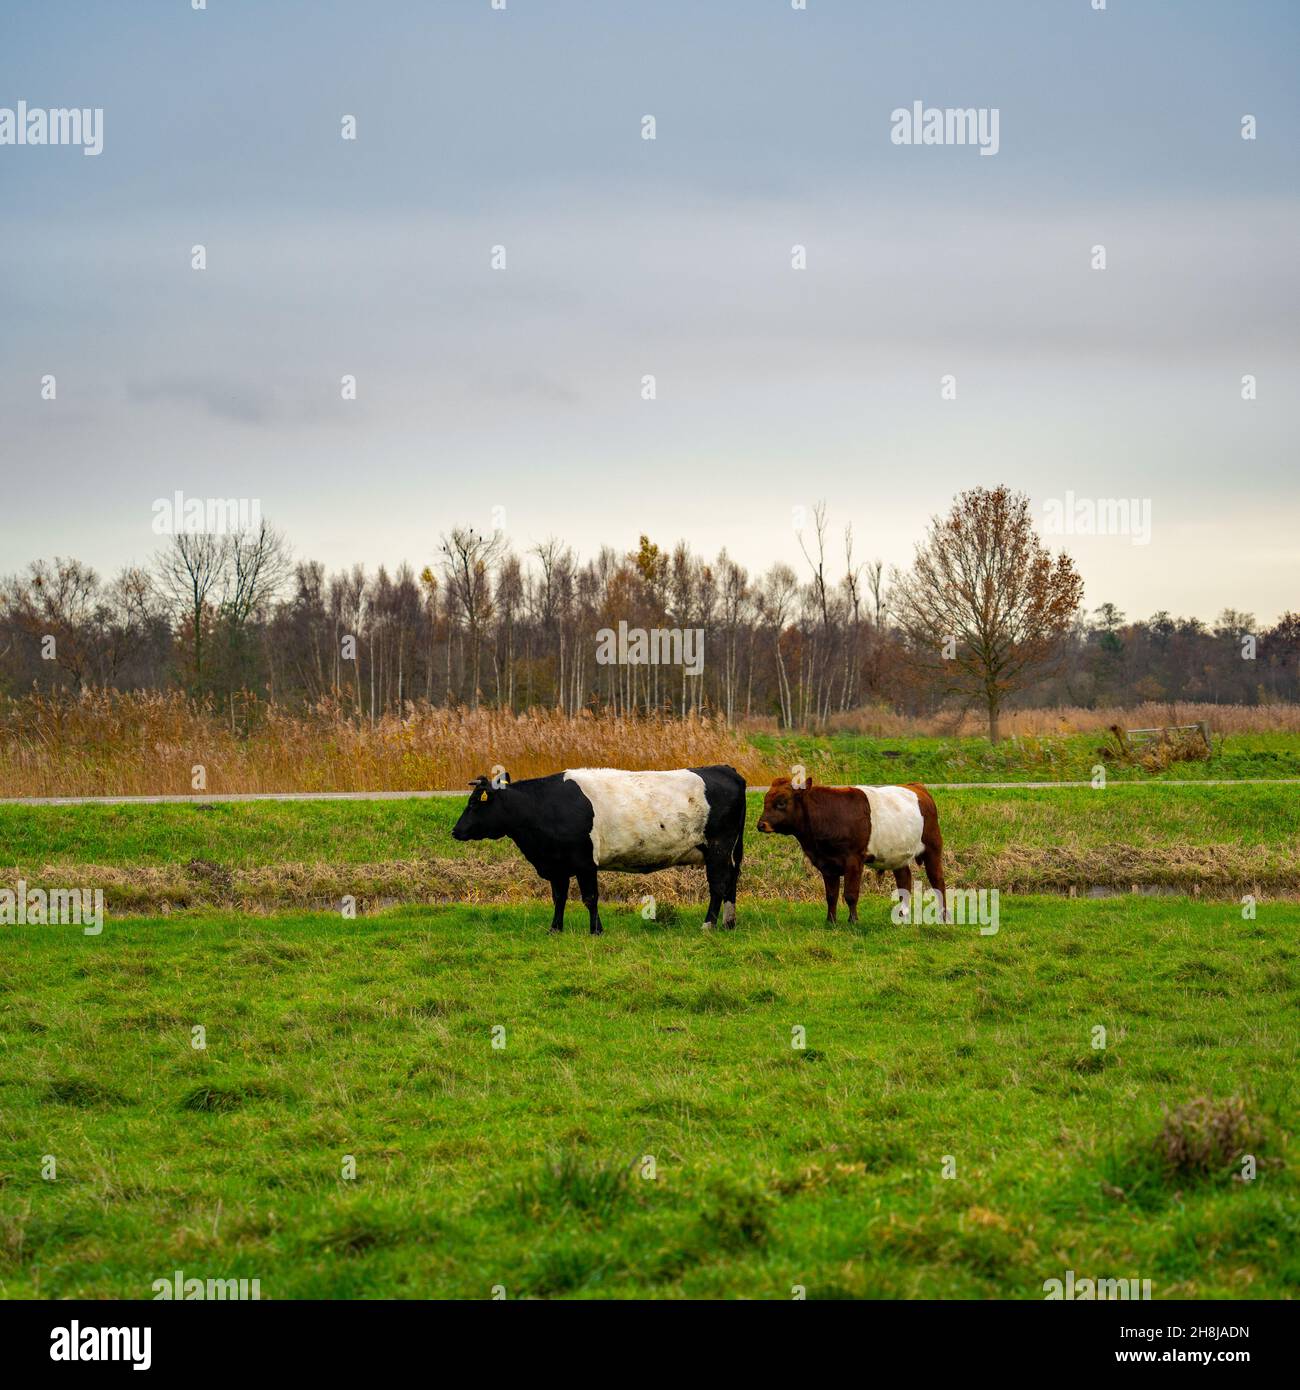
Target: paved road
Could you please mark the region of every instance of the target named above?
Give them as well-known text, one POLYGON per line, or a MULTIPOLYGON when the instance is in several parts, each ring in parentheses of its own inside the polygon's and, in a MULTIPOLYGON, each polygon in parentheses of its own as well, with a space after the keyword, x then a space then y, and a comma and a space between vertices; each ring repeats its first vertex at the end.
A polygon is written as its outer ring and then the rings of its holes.
MULTIPOLYGON (((136 796, 1 798, 0 805, 58 806, 234 803, 266 801, 299 802, 326 801, 377 801, 465 797, 468 792, 460 790, 410 791, 309 792, 136 796)), ((1202 787, 1253 785, 1300 785, 1300 778, 1241 778, 1237 779, 1155 779, 1143 782, 1110 780, 1106 790, 1127 786, 1202 787)), ((1089 781, 1040 781, 1036 782, 995 782, 925 783, 930 789, 944 791, 1018 789, 1045 790, 1092 787, 1089 781)), ((764 786, 750 786, 749 791, 763 794, 769 789, 764 786)))

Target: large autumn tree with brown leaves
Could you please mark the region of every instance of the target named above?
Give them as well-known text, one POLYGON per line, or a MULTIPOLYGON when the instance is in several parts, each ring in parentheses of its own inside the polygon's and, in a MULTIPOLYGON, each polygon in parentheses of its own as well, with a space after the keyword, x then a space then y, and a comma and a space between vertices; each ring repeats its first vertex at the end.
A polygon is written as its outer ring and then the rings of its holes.
POLYGON ((947 516, 933 518, 909 573, 896 577, 890 605, 922 674, 940 691, 985 708, 991 743, 999 742, 999 715, 1007 696, 1054 672, 1060 660, 1083 593, 1083 583, 1067 553, 1052 554, 1041 542, 1030 519, 1028 497, 1001 486, 991 489, 976 488, 959 494, 947 516))

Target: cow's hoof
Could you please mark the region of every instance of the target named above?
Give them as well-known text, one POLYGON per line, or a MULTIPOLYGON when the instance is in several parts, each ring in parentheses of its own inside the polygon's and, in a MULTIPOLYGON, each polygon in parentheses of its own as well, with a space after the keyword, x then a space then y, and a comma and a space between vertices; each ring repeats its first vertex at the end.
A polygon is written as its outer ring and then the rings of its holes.
POLYGON ((554 925, 549 928, 549 934, 561 934, 563 931, 563 926, 554 925))
POLYGON ((595 926, 590 929, 590 933, 592 936, 605 934, 602 926, 595 926))
POLYGON ((701 930, 710 931, 714 929, 716 925, 714 920, 706 918, 702 925, 701 930))

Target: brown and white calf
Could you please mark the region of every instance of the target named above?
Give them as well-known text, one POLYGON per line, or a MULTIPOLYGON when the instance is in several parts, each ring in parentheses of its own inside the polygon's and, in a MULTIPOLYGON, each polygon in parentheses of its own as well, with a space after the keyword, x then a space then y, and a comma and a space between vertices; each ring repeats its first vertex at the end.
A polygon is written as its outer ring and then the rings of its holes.
POLYGON ((850 921, 855 923, 863 869, 893 872, 898 889, 911 894, 914 864, 924 867, 929 883, 946 907, 941 835, 937 809, 929 792, 920 784, 881 786, 814 786, 810 777, 798 788, 787 778, 777 778, 769 788, 756 826, 760 832, 793 835, 824 880, 828 921, 835 922, 841 877, 850 921))

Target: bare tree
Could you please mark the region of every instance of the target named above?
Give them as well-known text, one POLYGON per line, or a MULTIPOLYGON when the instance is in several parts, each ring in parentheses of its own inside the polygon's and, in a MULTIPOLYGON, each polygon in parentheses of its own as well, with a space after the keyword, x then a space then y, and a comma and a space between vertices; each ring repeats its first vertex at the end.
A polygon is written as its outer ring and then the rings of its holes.
POLYGON ((799 546, 812 572, 810 597, 820 623, 816 639, 810 644, 809 661, 809 688, 812 694, 814 714, 820 719, 828 710, 831 631, 830 591, 826 576, 826 546, 828 519, 825 501, 819 501, 814 508, 815 559, 805 543, 802 531, 796 533, 799 546))
POLYGON ((345 661, 351 662, 353 670, 353 713, 360 715, 361 650, 361 631, 368 587, 364 566, 355 564, 350 571, 341 571, 330 578, 327 593, 328 614, 332 630, 333 686, 335 692, 341 694, 344 679, 343 666, 345 661))
POLYGON ((225 647, 225 683, 228 693, 249 686, 255 679, 255 645, 254 620, 263 616, 289 577, 291 570, 291 553, 282 535, 263 520, 258 527, 240 530, 228 538, 219 607, 220 631, 225 647))
POLYGON ((103 653, 101 681, 114 685, 153 635, 161 634, 169 642, 170 634, 160 596, 151 576, 140 567, 128 566, 122 570, 105 591, 105 602, 97 608, 96 623, 102 636, 103 653))
POLYGON ((496 687, 496 701, 513 710, 515 701, 515 638, 518 619, 524 600, 524 583, 522 567, 517 556, 508 553, 500 563, 496 587, 495 599, 498 616, 498 645, 504 650, 499 656, 494 649, 494 666, 497 670, 496 687), (502 655, 504 659, 505 675, 503 683, 499 664, 502 655))
POLYGON ((718 555, 716 566, 719 577, 719 587, 724 639, 724 657, 722 671, 722 696, 727 722, 734 720, 737 705, 739 664, 739 637, 746 618, 751 596, 747 571, 731 559, 724 547, 718 555))
POLYGON ((867 590, 871 597, 873 614, 873 624, 877 629, 884 625, 888 609, 888 601, 884 591, 884 572, 883 561, 876 559, 867 563, 865 567, 867 590))
POLYGON ((504 547, 504 534, 498 531, 487 537, 471 528, 455 528, 442 538, 445 577, 450 600, 466 623, 470 639, 470 701, 473 708, 478 709, 480 695, 480 666, 483 631, 493 611, 491 569, 504 547))
POLYGON ((551 537, 532 550, 542 570, 534 592, 535 616, 539 624, 541 641, 553 645, 555 653, 555 706, 567 710, 570 706, 566 680, 566 627, 572 616, 576 567, 572 551, 556 538, 551 537))
POLYGON ((250 528, 237 532, 229 538, 226 586, 222 601, 222 608, 227 620, 240 629, 246 627, 251 617, 262 609, 273 599, 288 577, 291 569, 291 553, 283 535, 262 521, 257 529, 250 528))
POLYGON ((784 563, 775 563, 764 576, 758 600, 761 616, 771 627, 778 678, 778 688, 783 724, 787 727, 792 726, 794 718, 792 696, 782 648, 782 638, 798 592, 798 579, 792 568, 784 563))
POLYGON ((211 615, 211 604, 224 581, 230 538, 210 532, 181 532, 175 533, 157 561, 157 579, 163 594, 173 605, 178 617, 190 624, 192 632, 194 687, 200 686, 203 674, 203 640, 205 627, 211 615))
POLYGON ((76 560, 57 557, 52 564, 39 560, 30 564, 27 577, 9 581, 4 597, 11 624, 30 638, 40 642, 52 642, 51 654, 57 666, 67 673, 78 690, 93 679, 95 654, 96 613, 99 606, 100 582, 96 571, 76 560))
POLYGON ((991 744, 999 741, 999 714, 1006 696, 1051 672, 1060 659, 1084 589, 1068 554, 1051 555, 1038 538, 1029 515, 1029 498, 1000 486, 991 490, 979 488, 960 493, 947 517, 934 517, 909 573, 897 579, 892 592, 897 621, 921 667, 941 690, 984 704, 991 744))
POLYGON ((861 565, 854 562, 852 526, 850 522, 844 530, 845 573, 841 581, 845 596, 845 619, 848 629, 844 643, 844 670, 840 706, 841 710, 848 710, 855 698, 861 658, 861 628, 862 624, 861 565))

